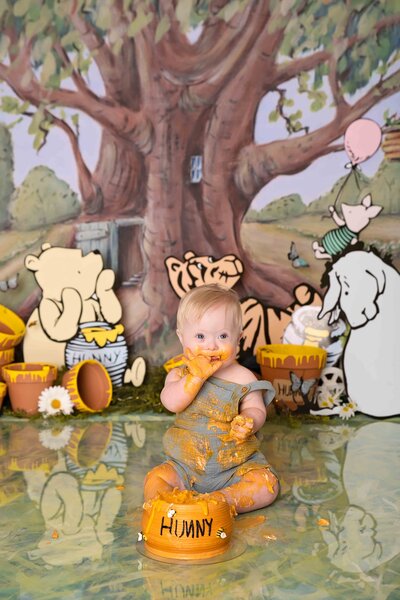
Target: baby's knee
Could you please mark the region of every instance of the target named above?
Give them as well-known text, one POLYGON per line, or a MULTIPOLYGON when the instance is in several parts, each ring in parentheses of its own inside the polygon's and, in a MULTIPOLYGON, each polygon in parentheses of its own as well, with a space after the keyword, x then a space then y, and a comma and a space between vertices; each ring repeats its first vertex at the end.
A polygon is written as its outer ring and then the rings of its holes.
POLYGON ((266 486, 270 495, 271 499, 271 502, 275 500, 279 493, 280 487, 279 479, 278 478, 276 474, 274 473, 269 469, 265 469, 266 486))
POLYGON ((263 494, 265 501, 265 506, 271 504, 277 497, 279 493, 280 488, 279 479, 268 467, 257 472, 258 479, 262 486, 263 494))

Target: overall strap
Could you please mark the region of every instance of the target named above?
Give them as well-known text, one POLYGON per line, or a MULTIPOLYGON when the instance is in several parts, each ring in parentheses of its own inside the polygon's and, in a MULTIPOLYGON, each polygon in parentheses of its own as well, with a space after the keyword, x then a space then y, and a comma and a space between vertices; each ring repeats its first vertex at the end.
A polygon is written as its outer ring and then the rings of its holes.
POLYGON ((270 382, 265 380, 258 380, 247 384, 238 386, 240 393, 240 401, 249 393, 255 391, 261 391, 263 396, 264 403, 266 407, 272 402, 276 394, 275 390, 270 382))

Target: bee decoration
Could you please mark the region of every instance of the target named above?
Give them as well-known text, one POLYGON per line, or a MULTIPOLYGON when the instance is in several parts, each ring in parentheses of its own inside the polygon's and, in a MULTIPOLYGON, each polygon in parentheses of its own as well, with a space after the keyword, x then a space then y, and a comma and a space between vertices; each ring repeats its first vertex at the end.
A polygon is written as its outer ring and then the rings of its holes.
POLYGON ((137 537, 138 542, 145 541, 146 541, 147 538, 146 537, 144 533, 142 532, 138 532, 137 537))
POLYGON ((176 514, 176 511, 171 507, 170 507, 167 513, 167 515, 170 519, 171 518, 176 514))
POLYGON ((221 538, 223 539, 227 537, 227 536, 226 532, 225 532, 223 527, 222 527, 218 529, 216 535, 221 538))

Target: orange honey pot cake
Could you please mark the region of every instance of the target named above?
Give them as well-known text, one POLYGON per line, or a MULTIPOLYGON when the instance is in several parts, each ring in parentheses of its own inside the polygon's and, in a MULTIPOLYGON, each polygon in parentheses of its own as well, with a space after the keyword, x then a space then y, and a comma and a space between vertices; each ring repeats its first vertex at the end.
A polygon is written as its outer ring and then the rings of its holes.
POLYGON ((225 501, 210 494, 200 494, 190 491, 176 489, 170 492, 163 492, 143 505, 142 530, 138 535, 138 540, 144 542, 145 549, 151 553, 162 557, 182 560, 205 559, 219 555, 228 550, 232 537, 235 509, 225 501))

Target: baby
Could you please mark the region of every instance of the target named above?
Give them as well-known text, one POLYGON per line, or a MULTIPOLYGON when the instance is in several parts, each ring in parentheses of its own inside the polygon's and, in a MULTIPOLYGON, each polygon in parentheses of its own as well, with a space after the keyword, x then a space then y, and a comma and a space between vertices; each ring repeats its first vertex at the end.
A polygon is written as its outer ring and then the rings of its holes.
POLYGON ((234 506, 238 514, 265 507, 273 502, 279 492, 279 484, 266 459, 259 450, 260 442, 256 434, 266 421, 266 407, 273 399, 275 392, 268 381, 258 381, 252 372, 237 363, 236 354, 242 328, 241 309, 238 296, 234 291, 216 284, 210 284, 193 289, 181 299, 177 316, 177 334, 183 347, 185 367, 172 369, 168 374, 161 395, 161 401, 168 410, 176 413, 175 423, 165 434, 163 442, 167 461, 151 470, 146 477, 144 490, 145 502, 161 493, 175 488, 192 490, 199 493, 207 493, 234 506))

